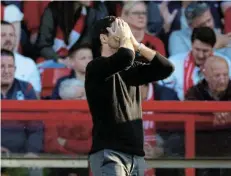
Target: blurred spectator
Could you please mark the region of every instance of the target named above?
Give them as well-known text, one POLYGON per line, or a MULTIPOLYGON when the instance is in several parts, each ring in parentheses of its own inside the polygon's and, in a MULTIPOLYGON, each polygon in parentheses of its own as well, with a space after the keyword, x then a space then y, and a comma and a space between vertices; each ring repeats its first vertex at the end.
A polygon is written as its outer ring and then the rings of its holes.
MULTIPOLYGON (((203 81, 190 88, 187 92, 186 96, 187 100, 202 100, 200 101, 206 100, 227 101, 231 100, 231 81, 229 77, 229 70, 230 68, 227 62, 224 58, 217 56, 211 56, 205 62, 203 71, 204 77, 203 81)), ((217 117, 216 116, 214 122, 218 121, 219 123, 219 118, 217 117)))
POLYGON ((67 79, 71 78, 75 78, 83 83, 84 83, 85 79, 85 72, 87 64, 92 60, 93 56, 90 46, 86 44, 81 44, 83 45, 78 45, 71 48, 69 52, 69 59, 72 70, 73 69, 70 75, 59 79, 53 91, 51 99, 61 99, 59 93, 59 89, 61 82, 62 82, 67 79))
MULTIPOLYGON (((220 57, 216 56, 211 56, 206 60, 203 72, 205 78, 201 82, 189 89, 186 95, 186 100, 215 101, 231 101, 231 81, 229 77, 229 70, 230 68, 226 60, 220 57)), ((197 132, 197 153, 196 153, 198 157, 231 157, 231 130, 230 126, 231 118, 231 112, 218 112, 214 114, 213 124, 217 127, 218 126, 220 128, 209 129, 209 132, 201 131, 197 132)), ((200 176, 230 176, 231 170, 229 169, 204 169, 198 171, 200 176)))
POLYGON ((89 5, 91 5, 90 1, 52 1, 48 6, 44 12, 43 16, 41 20, 41 25, 39 30, 38 37, 36 44, 41 56, 48 60, 40 64, 40 67, 45 68, 55 68, 68 66, 69 63, 67 57, 68 51, 73 45, 77 44, 90 42, 91 27, 94 22, 99 19, 107 15, 107 11, 102 2, 99 2, 97 6, 94 6, 94 8, 90 8, 89 5))
POLYGON ((29 36, 31 45, 32 44, 34 44, 37 38, 39 28, 40 24, 40 20, 45 9, 48 5, 50 1, 23 1, 23 8, 24 18, 24 22, 28 31, 29 31, 30 35, 29 36))
POLYGON ((21 29, 21 21, 22 21, 24 16, 22 12, 18 9, 18 7, 12 4, 13 5, 4 5, 2 1, 1 3, 1 21, 5 21, 12 24, 14 26, 15 38, 15 44, 13 50, 14 51, 18 51, 21 49, 19 48, 20 44, 18 43, 20 43, 21 29))
POLYGON ((230 22, 231 16, 231 2, 229 1, 223 1, 221 5, 223 14, 224 14, 224 32, 226 33, 230 33, 231 31, 231 20, 230 22))
MULTIPOLYGON (((171 60, 174 66, 175 66, 175 70, 173 74, 168 78, 162 82, 160 82, 169 87, 174 89, 177 93, 179 98, 182 100, 184 99, 184 96, 188 89, 199 82, 199 81, 203 79, 203 75, 201 71, 203 68, 204 63, 209 56, 214 55, 221 55, 215 52, 213 52, 213 48, 216 42, 216 37, 214 32, 211 28, 207 27, 202 27, 200 28, 195 28, 192 35, 191 39, 192 45, 192 50, 188 52, 184 53, 181 53, 170 57, 169 60, 171 60)), ((231 65, 229 59, 223 56, 226 59, 229 64, 230 67, 231 65)))
POLYGON ((86 96, 84 86, 84 82, 81 81, 74 78, 70 78, 72 79, 67 79, 62 82, 59 88, 59 94, 62 100, 67 100, 86 99, 86 96))
POLYGON ((179 99, 176 92, 174 90, 167 87, 162 86, 157 83, 150 83, 147 85, 142 85, 141 88, 141 93, 143 100, 147 101, 154 100, 179 100, 179 99))
POLYGON ((201 3, 193 2, 186 8, 185 13, 186 18, 189 26, 191 27, 189 28, 183 29, 172 33, 169 39, 169 53, 170 55, 174 55, 180 53, 186 52, 190 50, 192 46, 190 41, 190 37, 194 28, 206 26, 216 31, 216 35, 217 41, 215 46, 213 48, 218 50, 216 51, 230 58, 231 58, 231 52, 230 48, 227 47, 230 41, 231 41, 231 37, 228 33, 227 35, 223 34, 222 34, 216 30, 215 29, 214 20, 209 7, 206 3, 201 3))
MULTIPOLYGON (((60 114, 60 120, 55 121, 57 122, 51 121, 46 123, 45 138, 45 152, 57 154, 80 154, 78 155, 88 154, 91 146, 91 132, 92 128, 91 119, 89 113, 79 112, 80 113, 73 112, 73 120, 70 120, 67 124, 67 120, 63 120, 63 116, 64 115, 60 114)), ((73 78, 67 79, 61 82, 59 89, 59 94, 62 100, 79 100, 86 99, 84 86, 83 82, 73 78)), ((86 175, 86 169, 55 169, 53 171, 56 176, 61 176, 70 174, 81 175, 86 175)))
MULTIPOLYGON (((42 152, 43 148, 43 127, 42 123, 35 121, 28 121, 24 122, 14 121, 2 121, 1 132, 1 151, 8 153, 20 153, 27 154, 31 156, 35 155, 38 153, 42 152)), ((16 68, 14 54, 10 51, 5 50, 1 50, 1 99, 22 100, 36 100, 37 98, 32 86, 28 83, 14 78, 15 70, 16 68)))
MULTIPOLYGON (((32 59, 25 57, 16 52, 14 52, 15 61, 16 69, 15 74, 15 78, 31 83, 33 87, 36 92, 36 96, 37 94, 38 98, 41 91, 41 81, 39 72, 36 65, 32 59)), ((14 48, 16 44, 16 36, 14 28, 10 23, 3 21, 1 21, 1 48, 4 49, 8 50, 13 51, 14 48)))
POLYGON ((156 50, 165 56, 166 54, 163 42, 158 38, 154 36, 152 36, 146 33, 147 23, 147 8, 145 3, 141 1, 137 1, 131 2, 133 1, 129 1, 125 3, 122 10, 122 14, 121 17, 128 23, 133 34, 137 41, 142 43, 151 48, 156 50))

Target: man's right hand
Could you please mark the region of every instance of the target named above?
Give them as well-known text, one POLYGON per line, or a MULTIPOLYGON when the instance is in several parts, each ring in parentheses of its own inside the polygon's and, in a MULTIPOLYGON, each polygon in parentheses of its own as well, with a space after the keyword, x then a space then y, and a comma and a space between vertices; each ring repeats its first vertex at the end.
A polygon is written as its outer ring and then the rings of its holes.
POLYGON ((116 18, 115 23, 114 30, 113 32, 113 27, 108 27, 107 29, 110 34, 115 37, 116 40, 120 40, 129 39, 131 38, 130 28, 129 28, 128 24, 121 19, 116 18))

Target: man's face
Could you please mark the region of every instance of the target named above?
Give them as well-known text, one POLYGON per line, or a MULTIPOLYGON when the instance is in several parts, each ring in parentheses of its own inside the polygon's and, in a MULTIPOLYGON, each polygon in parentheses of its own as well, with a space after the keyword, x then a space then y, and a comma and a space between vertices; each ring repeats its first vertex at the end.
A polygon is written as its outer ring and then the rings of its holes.
POLYGON ((138 3, 137 3, 131 8, 130 12, 129 10, 125 16, 125 21, 130 25, 128 26, 134 27, 136 28, 145 30, 147 23, 147 10, 146 5, 142 2, 138 3))
POLYGON ((84 49, 79 49, 71 58, 72 65, 73 69, 79 72, 84 73, 85 73, 87 65, 93 58, 93 55, 91 50, 87 48, 82 48, 84 49))
POLYGON ((225 91, 227 89, 229 81, 229 68, 227 64, 228 63, 222 62, 215 62, 214 64, 210 63, 212 64, 210 69, 206 70, 205 71, 205 78, 208 83, 210 90, 214 92, 219 93, 225 91))
POLYGON ((14 29, 12 25, 1 25, 1 48, 4 49, 8 50, 13 51, 13 50, 15 46, 15 44, 16 38, 14 29))
POLYGON ((201 66, 203 66, 207 58, 213 54, 213 50, 212 46, 211 46, 196 39, 192 44, 192 54, 194 58, 195 64, 200 67, 201 66))
POLYGON ((211 10, 208 10, 205 12, 200 16, 195 18, 192 23, 191 26, 192 28, 205 27, 211 27, 209 28, 214 29, 214 22, 213 17, 210 11, 211 10))
POLYGON ((15 68, 14 58, 11 56, 1 56, 1 82, 2 86, 5 85, 10 85, 13 81, 14 80, 15 68))

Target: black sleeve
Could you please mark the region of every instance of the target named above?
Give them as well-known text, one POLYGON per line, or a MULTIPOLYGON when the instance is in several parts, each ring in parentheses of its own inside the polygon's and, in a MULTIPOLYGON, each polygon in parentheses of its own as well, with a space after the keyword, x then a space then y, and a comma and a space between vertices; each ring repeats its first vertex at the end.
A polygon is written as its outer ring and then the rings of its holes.
POLYGON ((132 50, 126 48, 122 48, 122 46, 116 53, 109 57, 103 57, 97 58, 90 62, 87 67, 86 70, 86 77, 90 77, 94 79, 100 80, 104 80, 117 73, 123 70, 125 70, 129 68, 133 65, 134 59, 134 54, 132 50))
POLYGON ((38 34, 38 38, 36 42, 36 47, 38 48, 39 52, 40 55, 46 59, 52 59, 57 60, 58 58, 58 54, 54 51, 52 47, 54 43, 54 38, 56 30, 55 23, 53 17, 52 11, 50 8, 46 8, 41 19, 41 22, 38 34))
POLYGON ((174 67, 170 61, 163 56, 157 52, 157 53, 151 62, 147 63, 135 62, 132 67, 128 70, 126 71, 124 76, 127 81, 130 85, 141 85, 146 84, 150 82, 161 80, 162 80, 170 76, 174 70, 174 67))

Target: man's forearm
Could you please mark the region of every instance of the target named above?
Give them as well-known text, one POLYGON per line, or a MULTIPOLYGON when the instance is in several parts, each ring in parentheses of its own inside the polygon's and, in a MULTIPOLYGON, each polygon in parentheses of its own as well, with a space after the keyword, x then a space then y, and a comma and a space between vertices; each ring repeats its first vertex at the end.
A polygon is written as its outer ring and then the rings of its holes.
POLYGON ((135 54, 135 51, 132 43, 130 39, 131 38, 122 38, 124 39, 120 39, 120 47, 126 48, 132 50, 135 54))
POLYGON ((144 44, 140 43, 137 47, 136 51, 137 51, 144 57, 149 61, 152 61, 156 54, 156 51, 153 50, 145 46, 144 44))

